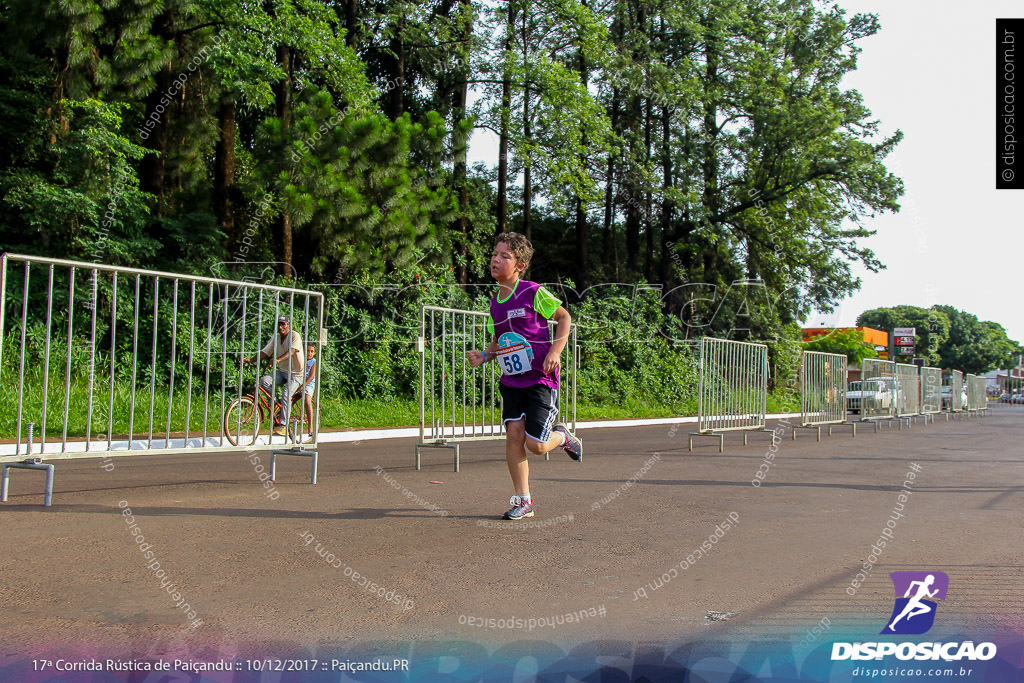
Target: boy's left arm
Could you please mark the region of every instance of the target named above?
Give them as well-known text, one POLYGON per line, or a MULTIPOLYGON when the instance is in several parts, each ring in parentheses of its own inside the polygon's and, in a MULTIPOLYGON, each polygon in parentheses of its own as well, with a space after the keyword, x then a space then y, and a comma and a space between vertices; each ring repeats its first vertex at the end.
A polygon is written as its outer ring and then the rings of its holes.
POLYGON ((571 317, 567 310, 563 307, 559 306, 551 317, 556 323, 555 337, 550 350, 544 360, 543 365, 544 372, 549 373, 560 367, 561 363, 561 354, 566 345, 571 326, 571 317))

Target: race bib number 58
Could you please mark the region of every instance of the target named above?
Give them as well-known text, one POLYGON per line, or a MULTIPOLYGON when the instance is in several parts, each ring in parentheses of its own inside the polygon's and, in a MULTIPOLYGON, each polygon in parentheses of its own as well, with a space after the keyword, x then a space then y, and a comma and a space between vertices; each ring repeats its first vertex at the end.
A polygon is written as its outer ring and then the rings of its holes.
POLYGON ((506 375, 516 375, 524 373, 532 369, 531 365, 534 355, 531 345, 521 335, 514 333, 506 333, 501 336, 498 341, 497 359, 502 373, 506 375))

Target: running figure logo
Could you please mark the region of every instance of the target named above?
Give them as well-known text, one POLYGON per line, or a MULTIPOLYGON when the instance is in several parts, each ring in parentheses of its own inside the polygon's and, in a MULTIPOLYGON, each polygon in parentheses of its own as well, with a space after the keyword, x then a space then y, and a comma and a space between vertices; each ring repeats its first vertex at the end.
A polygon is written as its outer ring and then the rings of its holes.
POLYGON ((894 586, 896 598, 894 608, 887 625, 880 633, 910 635, 926 633, 933 625, 937 607, 937 600, 945 600, 949 583, 948 575, 940 571, 902 571, 890 573, 894 586))

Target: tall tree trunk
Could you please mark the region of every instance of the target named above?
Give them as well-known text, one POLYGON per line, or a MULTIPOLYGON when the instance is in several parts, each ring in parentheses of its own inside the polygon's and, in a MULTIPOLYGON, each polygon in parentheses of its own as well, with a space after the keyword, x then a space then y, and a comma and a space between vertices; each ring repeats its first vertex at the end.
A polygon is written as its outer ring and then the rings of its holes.
POLYGON ((508 141, 511 115, 511 72, 510 55, 514 42, 514 38, 517 4, 517 0, 509 0, 507 9, 506 34, 504 47, 505 53, 503 69, 501 100, 502 104, 499 140, 499 149, 497 189, 497 233, 507 232, 508 141))
MULTIPOLYGON (((602 256, 605 264, 613 263, 614 273, 618 272, 617 254, 613 257, 614 244, 613 225, 615 210, 615 151, 610 151, 608 157, 606 176, 605 203, 603 230, 602 256)), ((615 87, 612 94, 611 113, 611 124, 612 130, 617 132, 619 101, 619 90, 615 87)))
MULTIPOLYGON (((626 218, 625 224, 626 230, 627 268, 632 276, 639 273, 639 245, 644 197, 641 187, 641 174, 631 167, 623 176, 627 195, 626 218)), ((638 163, 644 156, 640 152, 643 105, 641 94, 636 94, 630 99, 624 128, 629 131, 630 165, 638 163)), ((644 2, 637 2, 635 17, 630 16, 630 37, 643 37, 646 20, 646 10, 644 2)), ((638 63, 645 57, 636 46, 634 41, 630 41, 631 45, 627 49, 628 56, 634 63, 638 63)), ((628 16, 631 3, 627 1, 626 13, 628 16)))
MULTIPOLYGON (((280 45, 277 51, 278 60, 284 75, 275 88, 275 102, 276 114, 282 123, 282 129, 286 132, 290 127, 294 84, 293 79, 294 64, 291 48, 285 45, 280 45)), ((282 240, 282 252, 285 265, 281 274, 285 277, 290 277, 294 260, 293 245, 293 234, 292 217, 286 209, 280 216, 280 232, 282 240)))
POLYGON ((218 120, 220 133, 215 149, 214 180, 212 190, 215 216, 222 231, 228 235, 235 235, 233 196, 235 189, 235 169, 236 107, 233 93, 227 93, 223 96, 218 113, 218 120))
MULTIPOLYGON (((530 85, 528 73, 524 78, 523 101, 523 107, 522 111, 523 123, 524 145, 528 148, 524 158, 524 182, 523 233, 528 240, 532 239, 532 226, 531 222, 532 202, 531 157, 528 149, 531 142, 530 85)), ((522 26, 523 62, 525 71, 525 65, 529 64, 528 8, 524 6, 522 26)))
POLYGON ((457 275, 460 283, 465 285, 468 281, 468 246, 469 242, 467 158, 468 146, 468 132, 463 130, 463 123, 465 119, 468 93, 470 44, 472 37, 472 9, 471 0, 460 0, 462 6, 464 24, 462 38, 464 45, 462 51, 463 65, 456 75, 457 81, 455 85, 453 108, 453 133, 455 137, 455 160, 453 170, 453 180, 457 189, 459 204, 459 215, 456 228, 458 235, 457 252, 461 257, 457 275))
POLYGON ((145 146, 152 152, 144 156, 140 165, 140 189, 155 196, 157 201, 153 217, 163 217, 165 213, 165 178, 170 109, 160 101, 170 88, 174 78, 171 65, 169 64, 158 72, 156 79, 156 88, 146 99, 146 117, 144 125, 153 125, 144 141, 145 146))
MULTIPOLYGON (((576 281, 581 291, 585 290, 588 284, 589 275, 588 264, 588 241, 587 218, 583 199, 577 196, 576 201, 575 229, 576 255, 576 281)), ((589 75, 585 55, 581 44, 578 56, 578 69, 584 91, 588 88, 589 75)), ((588 141, 584 130, 581 141, 581 149, 586 150, 588 141)), ((580 156, 580 161, 585 169, 588 157, 584 151, 580 156)), ((583 7, 587 5, 586 0, 584 0, 583 7)))
POLYGON ((668 106, 662 106, 662 142, 661 146, 663 181, 661 215, 661 232, 660 241, 662 245, 661 264, 661 274, 660 281, 669 290, 673 281, 671 276, 672 270, 675 266, 672 254, 675 250, 675 236, 672 230, 672 203, 669 196, 673 187, 673 173, 670 140, 670 112, 668 106))
MULTIPOLYGON (((705 76, 703 104, 703 153, 702 157, 703 189, 703 203, 704 215, 712 216, 718 213, 719 196, 718 189, 718 158, 716 140, 718 133, 716 95, 713 94, 718 80, 718 69, 719 59, 713 19, 710 13, 702 22, 705 26, 705 76)), ((713 243, 709 243, 705 250, 704 266, 705 276, 718 271, 718 247, 713 243)))
POLYGON ((345 10, 346 44, 351 48, 356 49, 358 45, 358 4, 359 0, 346 0, 345 10))
POLYGON ((626 267, 631 275, 636 275, 639 271, 639 238, 641 219, 641 208, 643 200, 643 194, 640 188, 639 175, 632 166, 642 157, 636 148, 639 141, 641 118, 641 101, 639 96, 633 96, 627 111, 626 127, 631 133, 629 143, 631 150, 629 165, 622 175, 626 197, 625 218, 626 242, 626 267))
POLYGON ((582 198, 577 197, 576 201, 575 218, 576 260, 575 268, 576 272, 576 282, 581 291, 587 287, 589 282, 588 257, 588 248, 587 241, 588 237, 586 209, 582 198))
MULTIPOLYGON (((645 194, 644 211, 644 225, 646 237, 645 272, 646 281, 650 283, 655 281, 655 236, 656 232, 651 210, 652 204, 652 194, 649 189, 645 194)), ((653 115, 652 106, 652 99, 648 96, 646 103, 644 122, 645 154, 646 164, 650 167, 651 157, 652 131, 651 131, 653 115)))
MULTIPOLYGON (((172 63, 167 63, 156 75, 155 89, 145 98, 145 110, 144 129, 148 133, 144 139, 144 145, 152 152, 144 156, 140 164, 140 189, 157 197, 154 217, 165 217, 165 164, 168 141, 170 111, 169 103, 162 102, 164 95, 170 91, 176 76, 172 63)), ((154 36, 169 41, 173 39, 173 12, 169 10, 160 15, 154 22, 153 31, 154 36)))
POLYGON ((386 114, 393 121, 400 117, 404 111, 405 48, 404 31, 405 20, 404 15, 399 21, 395 36, 390 41, 391 58, 387 60, 388 84, 391 88, 387 94, 386 114))

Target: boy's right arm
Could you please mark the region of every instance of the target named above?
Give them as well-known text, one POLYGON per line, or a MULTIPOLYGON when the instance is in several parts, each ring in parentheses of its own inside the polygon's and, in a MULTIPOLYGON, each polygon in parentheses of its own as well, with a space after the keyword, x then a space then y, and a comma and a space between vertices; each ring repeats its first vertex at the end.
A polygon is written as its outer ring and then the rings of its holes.
POLYGON ((477 350, 471 350, 466 353, 472 367, 478 367, 485 362, 489 362, 495 360, 497 347, 497 340, 493 338, 491 342, 482 352, 477 350))

